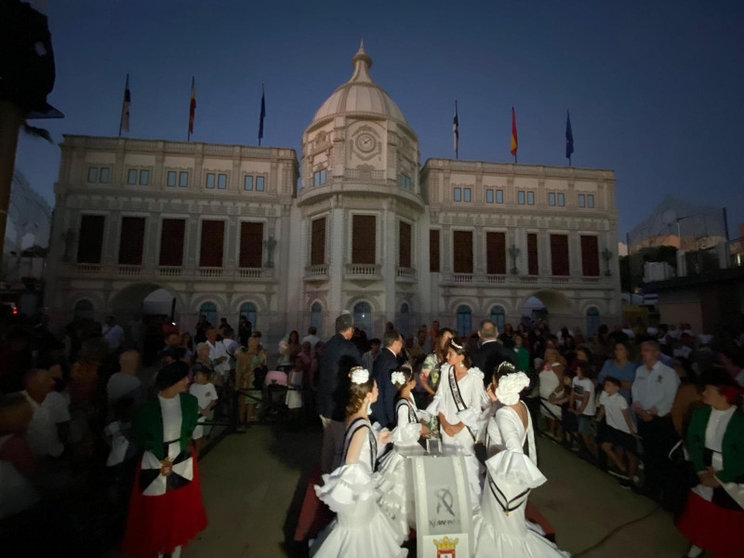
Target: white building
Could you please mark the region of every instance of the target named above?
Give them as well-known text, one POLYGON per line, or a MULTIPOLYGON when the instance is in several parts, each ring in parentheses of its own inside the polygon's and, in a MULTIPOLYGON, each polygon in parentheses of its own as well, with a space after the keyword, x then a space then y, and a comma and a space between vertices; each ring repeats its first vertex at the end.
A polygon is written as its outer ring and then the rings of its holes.
POLYGON ((354 74, 321 105, 303 135, 300 168, 293 149, 65 135, 57 193, 48 300, 58 323, 71 319, 76 312, 115 313, 122 322, 141 309, 144 297, 158 288, 168 289, 176 300, 176 318, 183 328, 192 328, 201 312, 235 323, 242 312, 271 340, 292 329, 304 330, 313 323, 326 337, 332 333, 334 318, 343 310, 352 311, 360 327, 379 335, 386 321, 394 321, 403 332, 435 319, 468 333, 484 317, 517 324, 527 301, 541 300, 555 326, 564 325, 594 328, 599 322, 616 323, 620 314, 613 171, 430 158, 420 167, 418 139, 395 102, 369 76, 371 60, 361 47, 353 59, 354 74))

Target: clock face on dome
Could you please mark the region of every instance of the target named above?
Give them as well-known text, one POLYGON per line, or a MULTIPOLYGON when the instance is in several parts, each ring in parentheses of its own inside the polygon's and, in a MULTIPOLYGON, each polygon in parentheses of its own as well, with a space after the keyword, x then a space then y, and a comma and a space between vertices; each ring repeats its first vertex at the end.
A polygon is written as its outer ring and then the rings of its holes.
POLYGON ((359 151, 363 153, 370 153, 376 148, 377 142, 376 138, 371 134, 366 132, 358 135, 355 141, 356 146, 359 151))

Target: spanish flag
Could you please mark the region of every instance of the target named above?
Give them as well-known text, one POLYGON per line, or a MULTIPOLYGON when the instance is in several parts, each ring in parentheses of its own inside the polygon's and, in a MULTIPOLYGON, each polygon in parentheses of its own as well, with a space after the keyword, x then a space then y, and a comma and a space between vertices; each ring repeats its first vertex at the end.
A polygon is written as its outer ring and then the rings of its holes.
POLYGON ((193 133, 196 103, 195 92, 195 79, 193 75, 192 78, 191 90, 190 101, 189 118, 188 137, 189 142, 190 140, 190 135, 193 133))
POLYGON ((516 122, 515 110, 512 106, 512 124, 511 141, 510 152, 514 157, 516 163, 517 159, 518 141, 516 122))

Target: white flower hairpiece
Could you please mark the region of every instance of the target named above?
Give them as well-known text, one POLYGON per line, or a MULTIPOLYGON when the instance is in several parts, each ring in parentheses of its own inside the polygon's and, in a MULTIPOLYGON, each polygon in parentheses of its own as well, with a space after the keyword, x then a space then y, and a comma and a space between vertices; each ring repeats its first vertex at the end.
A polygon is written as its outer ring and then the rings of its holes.
POLYGON ((453 340, 455 339, 451 339, 450 342, 451 346, 460 351, 464 350, 463 349, 463 346, 458 344, 453 340))
POLYGON ((515 405, 519 400, 520 393, 531 383, 528 377, 524 372, 514 372, 506 375, 500 378, 495 393, 498 400, 505 405, 515 405))
POLYGON ((394 384, 399 384, 404 385, 406 382, 404 373, 400 371, 396 371, 391 374, 391 382, 394 384))
POLYGON ((356 367, 351 370, 350 377, 352 383, 357 384, 366 384, 369 380, 369 371, 362 367, 356 367))

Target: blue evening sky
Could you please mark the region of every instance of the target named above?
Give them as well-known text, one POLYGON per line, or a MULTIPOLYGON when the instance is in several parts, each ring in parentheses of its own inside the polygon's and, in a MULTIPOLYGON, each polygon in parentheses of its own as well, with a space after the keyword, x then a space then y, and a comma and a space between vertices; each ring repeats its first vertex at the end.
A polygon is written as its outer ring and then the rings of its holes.
MULTIPOLYGON (((186 140, 191 75, 196 75, 197 103, 194 141, 256 144, 262 81, 266 85, 267 113, 263 145, 294 147, 300 156, 301 134, 322 102, 351 75, 350 61, 362 38, 373 61, 372 78, 394 98, 419 138, 422 165, 428 157, 454 157, 451 134, 454 98, 459 100, 460 159, 508 162, 512 106, 516 107, 520 164, 564 165, 566 109, 570 109, 575 145, 574 166, 615 169, 619 239, 668 194, 695 204, 728 208, 731 237, 736 238, 744 213, 744 1, 522 1, 495 1, 253 2, 218 0, 51 0, 48 14, 56 56, 57 81, 48 101, 67 115, 64 119, 32 122, 50 129, 56 142, 65 134, 116 136, 118 131, 125 76, 129 71, 132 98, 130 137, 186 140)), ((52 204, 60 150, 42 141, 21 136, 16 165, 52 204)))

